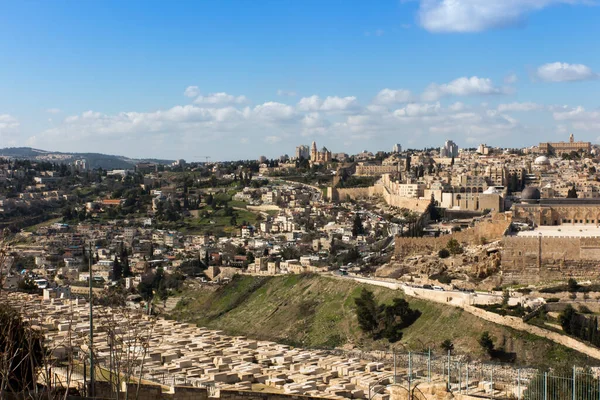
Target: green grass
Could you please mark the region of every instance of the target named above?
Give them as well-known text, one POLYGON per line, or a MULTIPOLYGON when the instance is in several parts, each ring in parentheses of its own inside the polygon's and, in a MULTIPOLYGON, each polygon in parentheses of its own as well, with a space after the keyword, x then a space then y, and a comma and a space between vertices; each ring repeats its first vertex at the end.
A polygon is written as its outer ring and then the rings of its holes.
POLYGON ((54 218, 35 225, 34 225, 24 228, 25 231, 30 232, 36 232, 39 228, 49 226, 55 223, 64 221, 62 217, 57 217, 59 218, 54 218))
MULTIPOLYGON (((172 313, 171 317, 224 331, 233 335, 245 335, 256 338, 309 347, 329 348, 351 343, 363 349, 388 349, 390 345, 386 340, 375 342, 361 333, 356 320, 354 301, 364 286, 353 281, 312 275, 293 275, 273 277, 236 276, 231 283, 214 291, 184 291, 181 301, 172 313)), ((476 317, 458 308, 413 298, 407 298, 411 307, 420 310, 422 315, 414 324, 404 330, 401 346, 412 351, 422 351, 430 347, 436 352, 441 352, 440 345, 445 339, 452 339, 457 352, 476 359, 487 359, 478 343, 482 331, 489 331, 495 339, 497 347, 502 347, 508 352, 516 352, 518 364, 542 366, 560 363, 587 365, 593 363, 584 355, 539 337, 494 324, 476 317)), ((380 302, 391 302, 394 297, 402 297, 402 293, 385 288, 369 286, 380 302)))

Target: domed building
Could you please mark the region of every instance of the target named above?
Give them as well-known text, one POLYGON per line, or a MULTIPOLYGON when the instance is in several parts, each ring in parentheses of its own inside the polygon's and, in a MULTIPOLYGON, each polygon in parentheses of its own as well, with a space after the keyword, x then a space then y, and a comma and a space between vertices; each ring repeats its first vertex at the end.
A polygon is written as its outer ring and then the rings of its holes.
POLYGON ((521 194, 521 200, 526 203, 536 203, 540 200, 541 196, 540 190, 537 187, 529 186, 524 189, 523 190, 521 194))
POLYGON ((544 155, 538 157, 534 160, 534 164, 540 166, 545 165, 549 165, 550 163, 550 161, 548 157, 544 155))

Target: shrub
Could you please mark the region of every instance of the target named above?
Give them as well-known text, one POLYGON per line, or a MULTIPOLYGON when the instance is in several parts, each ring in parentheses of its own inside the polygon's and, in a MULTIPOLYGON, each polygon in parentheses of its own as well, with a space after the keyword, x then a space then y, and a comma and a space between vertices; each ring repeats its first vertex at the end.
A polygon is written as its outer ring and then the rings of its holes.
POLYGON ((488 331, 484 331, 481 335, 478 341, 480 345, 490 356, 493 354, 494 350, 494 339, 490 334, 488 331))
POLYGON ((449 339, 445 339, 441 344, 440 346, 445 352, 452 351, 454 350, 454 346, 453 342, 449 339))
POLYGON ((444 259, 449 257, 450 255, 450 253, 448 249, 444 248, 438 252, 439 259, 440 258, 444 259))

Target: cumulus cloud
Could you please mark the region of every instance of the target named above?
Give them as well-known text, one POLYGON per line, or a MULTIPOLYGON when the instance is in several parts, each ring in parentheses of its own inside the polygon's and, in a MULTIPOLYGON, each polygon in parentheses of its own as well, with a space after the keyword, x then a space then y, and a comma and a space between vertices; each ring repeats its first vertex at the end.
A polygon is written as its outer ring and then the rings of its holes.
POLYGON ((522 103, 514 102, 515 103, 501 104, 496 108, 499 112, 522 111, 531 111, 540 110, 544 108, 542 105, 530 102, 526 102, 522 103))
POLYGON ((0 132, 12 130, 18 128, 20 125, 19 121, 14 117, 9 114, 0 114, 0 132))
POLYGON ((206 95, 199 95, 194 101, 195 104, 208 105, 236 104, 242 104, 247 102, 247 98, 243 95, 237 96, 231 95, 224 92, 219 92, 206 95))
POLYGON ((600 130, 600 110, 588 111, 583 107, 579 106, 571 109, 565 109, 561 111, 555 111, 553 114, 553 118, 557 121, 570 123, 572 128, 587 131, 595 131, 600 130))
POLYGON ((380 91, 376 96, 373 103, 380 104, 388 104, 403 103, 410 102, 413 98, 412 94, 409 90, 401 89, 394 90, 394 89, 385 88, 380 91))
POLYGON ((489 78, 481 78, 474 76, 469 78, 465 77, 458 78, 446 84, 440 84, 432 83, 426 88, 422 95, 422 99, 425 101, 434 101, 446 96, 488 95, 491 94, 500 94, 505 93, 504 89, 496 87, 489 78))
POLYGON ((330 96, 326 97, 323 101, 317 94, 309 97, 305 97, 300 100, 297 105, 297 109, 301 111, 325 111, 329 112, 340 111, 344 111, 358 108, 359 104, 357 98, 353 96, 346 97, 330 96))
MULTIPOLYGON (((459 78, 449 83, 434 86, 436 95, 432 101, 413 102, 409 92, 402 89, 383 89, 376 95, 371 104, 362 107, 355 96, 304 97, 293 104, 271 101, 252 106, 227 99, 200 104, 194 103, 148 112, 101 113, 93 109, 54 121, 51 129, 35 134, 36 146, 74 150, 86 145, 98 151, 114 152, 115 143, 136 148, 135 143, 144 143, 138 156, 159 155, 166 157, 182 156, 181 151, 197 145, 205 146, 213 155, 233 159, 248 157, 249 152, 260 152, 260 145, 274 144, 269 151, 289 152, 300 143, 298 137, 306 137, 308 142, 317 137, 328 145, 369 140, 369 148, 379 148, 392 136, 408 143, 419 136, 438 134, 440 142, 448 136, 463 144, 466 140, 498 142, 498 137, 522 135, 524 129, 515 117, 505 114, 514 111, 524 111, 542 108, 534 103, 509 103, 491 107, 486 104, 466 105, 459 101, 446 104, 436 98, 453 95, 486 94, 503 92, 485 78, 459 78), (226 149, 221 148, 225 141, 232 145, 226 149)), ((573 130, 575 125, 590 129, 599 122, 598 112, 564 106, 543 108, 548 110, 547 120, 573 130)), ((0 116, 0 134, 5 128, 18 126, 18 120, 6 114, 0 116)), ((24 136, 19 143, 26 142, 24 136)))
POLYGON ((401 118, 406 117, 414 117, 432 115, 438 114, 441 109, 440 102, 434 104, 418 103, 414 103, 408 104, 404 107, 394 111, 394 115, 401 118))
POLYGON ((294 108, 288 105, 282 103, 274 102, 267 102, 257 106, 253 110, 253 114, 258 118, 263 120, 272 121, 278 121, 289 120, 295 116, 295 112, 294 108))
POLYGON ((185 89, 184 94, 187 98, 188 97, 192 98, 198 96, 200 92, 198 86, 189 86, 185 89))
POLYGON ((599 75, 593 71, 590 67, 582 64, 572 64, 557 62, 545 64, 537 68, 536 75, 541 80, 549 82, 557 82, 589 80, 598 78, 599 75))
POLYGON ((418 19, 421 26, 428 31, 437 33, 448 32, 479 32, 491 29, 507 27, 522 23, 528 14, 553 5, 562 4, 582 4, 591 3, 587 0, 464 0, 420 0, 420 6, 418 14, 418 19))

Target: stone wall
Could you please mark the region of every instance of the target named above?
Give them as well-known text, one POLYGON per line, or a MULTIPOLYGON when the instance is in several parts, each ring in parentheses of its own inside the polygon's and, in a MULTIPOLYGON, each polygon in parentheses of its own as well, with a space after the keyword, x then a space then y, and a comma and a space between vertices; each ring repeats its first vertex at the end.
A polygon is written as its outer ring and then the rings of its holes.
POLYGON ((414 254, 421 254, 425 253, 436 252, 445 247, 450 239, 455 239, 460 243, 464 245, 475 245, 484 242, 490 242, 502 239, 503 236, 509 227, 511 222, 510 215, 503 214, 497 214, 490 220, 486 220, 479 223, 474 227, 459 232, 455 232, 450 235, 446 235, 435 238, 435 237, 408 238, 404 237, 396 237, 395 242, 395 254, 397 258, 405 257, 414 254))
POLYGON ((568 277, 574 277, 578 279, 587 278, 595 278, 599 276, 600 254, 600 238, 558 237, 505 237, 502 242, 501 265, 504 281, 514 281, 525 284, 543 281, 564 280, 568 277), (541 260, 540 257, 540 239, 541 241, 541 260))
POLYGON ((352 200, 361 199, 377 196, 381 196, 387 204, 395 207, 407 209, 416 212, 422 213, 426 210, 430 203, 430 199, 421 199, 404 197, 396 194, 392 194, 384 185, 378 183, 373 186, 358 188, 341 188, 327 187, 327 199, 330 201, 346 201, 348 198, 352 200))

